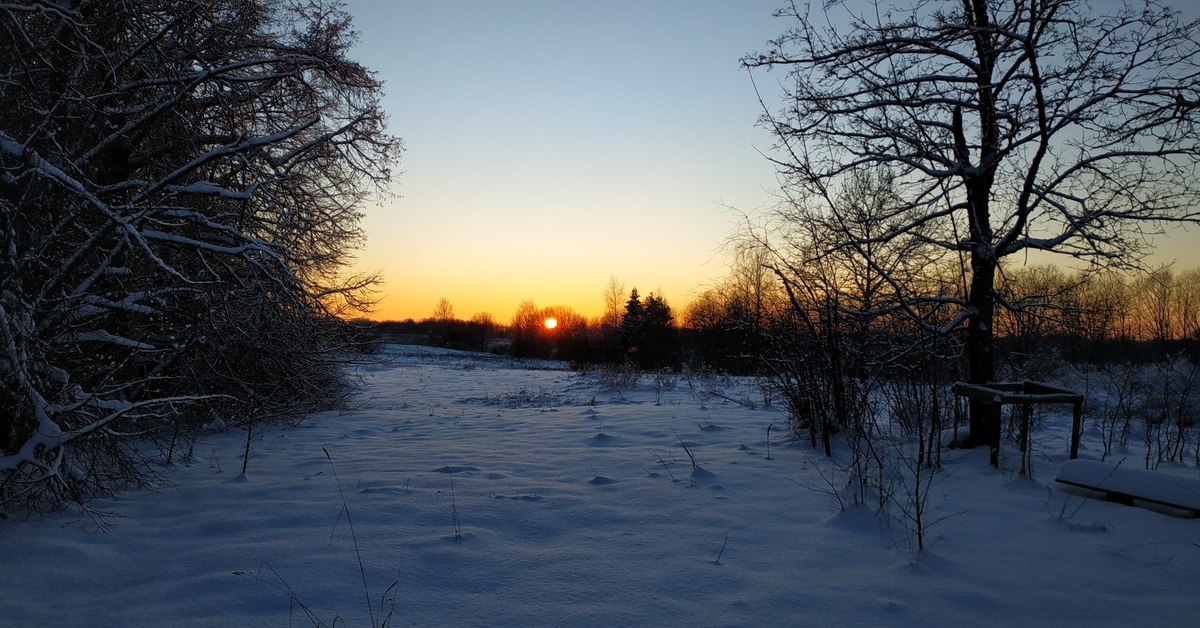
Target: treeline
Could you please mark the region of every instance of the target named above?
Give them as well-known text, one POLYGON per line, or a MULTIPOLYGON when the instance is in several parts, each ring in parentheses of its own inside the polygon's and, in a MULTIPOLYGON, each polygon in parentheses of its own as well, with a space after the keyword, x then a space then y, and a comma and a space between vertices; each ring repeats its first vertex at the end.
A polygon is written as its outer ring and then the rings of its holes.
POLYGON ((565 360, 579 366, 603 363, 628 363, 643 369, 678 368, 683 362, 683 335, 677 326, 673 310, 664 297, 652 293, 643 298, 635 287, 622 302, 616 296, 623 293, 623 287, 613 284, 606 297, 609 306, 603 316, 591 321, 568 306, 538 307, 532 300, 520 303, 510 325, 501 325, 489 314, 478 314, 466 321, 453 318, 453 310, 445 300, 439 303, 432 316, 424 320, 386 321, 372 325, 380 341, 436 345, 465 350, 485 351, 527 358, 549 358, 565 360))
MULTIPOLYGON (((866 337, 924 338, 923 343, 947 345, 948 356, 957 359, 961 350, 952 336, 938 340, 917 331, 938 321, 928 317, 921 326, 901 307, 884 307, 880 296, 833 286, 825 279, 791 283, 780 280, 766 254, 747 253, 732 265, 728 277, 687 304, 680 318, 662 296, 651 294, 643 300, 635 288, 618 307, 609 307, 604 316, 590 320, 566 305, 540 308, 530 300, 522 303, 507 326, 485 312, 465 321, 453 317, 453 310, 443 301, 428 319, 371 323, 379 341, 434 345, 536 358, 558 358, 578 364, 628 362, 647 369, 688 366, 741 375, 769 374, 768 358, 806 330, 817 335, 866 337), (546 329, 545 320, 556 319, 556 328, 546 329)), ((995 320, 1002 369, 1011 377, 1040 377, 1060 362, 1114 363, 1151 361, 1169 352, 1200 356, 1200 269, 1180 271, 1165 267, 1139 274, 1069 272, 1052 265, 1035 265, 1005 272, 998 290, 1002 303, 995 320)), ((944 300, 956 296, 955 281, 949 280, 934 290, 944 300)))
POLYGON ((1097 274, 1067 273, 1055 266, 1035 266, 1008 273, 1000 289, 1005 306, 996 316, 997 329, 1012 360, 1021 363, 1033 360, 1050 348, 1068 361, 1098 363, 1153 360, 1165 353, 1185 352, 1194 357, 1200 357, 1200 268, 1180 271, 1165 267, 1138 274, 1111 272, 1097 274))
MULTIPOLYGON (((1103 363, 1149 361, 1167 353, 1200 354, 1200 269, 1177 271, 1167 266, 1142 273, 1066 271, 1054 265, 1036 265, 1004 272, 997 290, 1001 305, 995 316, 999 358, 1013 376, 1037 375, 1040 363, 1048 361, 1103 363)), ((760 355, 789 320, 801 322, 815 332, 862 335, 874 331, 914 332, 912 311, 921 307, 919 298, 906 305, 886 303, 882 295, 846 289, 846 284, 834 285, 827 280, 789 281, 791 290, 771 271, 772 261, 762 256, 734 263, 729 276, 720 285, 701 294, 686 309, 682 324, 688 329, 700 361, 731 372, 752 373, 760 367, 760 355)), ((930 289, 929 304, 961 300, 961 291, 952 279, 930 289)), ((929 331, 954 322, 948 317, 919 317, 929 331)))
POLYGON ((447 347, 472 351, 492 351, 503 345, 507 336, 506 327, 497 323, 491 316, 486 314, 469 320, 427 318, 422 320, 408 319, 401 321, 362 322, 374 332, 375 340, 403 344, 421 344, 447 347))

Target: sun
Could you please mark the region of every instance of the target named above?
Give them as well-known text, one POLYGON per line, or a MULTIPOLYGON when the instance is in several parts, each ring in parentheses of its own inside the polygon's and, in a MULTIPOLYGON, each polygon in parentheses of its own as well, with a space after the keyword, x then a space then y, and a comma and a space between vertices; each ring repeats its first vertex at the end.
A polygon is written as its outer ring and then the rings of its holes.
POLYGON ((557 328, 558 322, 554 317, 550 317, 545 319, 544 324, 547 329, 552 329, 557 328))

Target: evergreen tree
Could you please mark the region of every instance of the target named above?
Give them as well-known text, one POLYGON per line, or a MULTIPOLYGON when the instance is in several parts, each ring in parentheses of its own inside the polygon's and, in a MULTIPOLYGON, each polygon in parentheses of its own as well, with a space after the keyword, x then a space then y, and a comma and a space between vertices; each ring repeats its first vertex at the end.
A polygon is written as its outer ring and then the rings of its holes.
POLYGON ((644 368, 658 368, 678 365, 679 343, 672 310, 663 297, 650 293, 643 307, 642 324, 639 342, 639 363, 644 368))
POLYGON ((636 359, 636 354, 641 334, 644 315, 644 310, 636 287, 631 290, 630 297, 625 306, 625 312, 621 319, 619 330, 619 335, 622 349, 627 359, 636 359))
POLYGON ((631 292, 630 297, 626 304, 620 327, 620 336, 626 359, 645 369, 677 365, 679 360, 679 343, 671 308, 662 297, 651 293, 643 303, 635 287, 631 292))

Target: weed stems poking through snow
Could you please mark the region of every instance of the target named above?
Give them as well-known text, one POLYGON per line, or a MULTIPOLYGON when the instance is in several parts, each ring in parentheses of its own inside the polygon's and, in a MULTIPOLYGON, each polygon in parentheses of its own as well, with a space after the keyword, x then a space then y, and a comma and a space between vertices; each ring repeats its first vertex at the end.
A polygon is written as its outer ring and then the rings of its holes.
MULTIPOLYGON (((376 622, 364 566, 349 508, 333 462, 331 456, 326 448, 321 447, 329 463, 342 503, 342 508, 339 516, 344 513, 347 521, 362 581, 364 594, 372 626, 380 626, 376 622)), ((386 626, 390 619, 390 612, 382 625, 386 626)))
POLYGON ((255 427, 255 414, 257 413, 252 410, 249 414, 246 429, 246 437, 243 455, 243 464, 241 473, 244 477, 247 472, 254 427, 255 427))
POLYGON ((654 456, 667 472, 672 482, 678 481, 674 477, 667 462, 658 454, 652 450, 647 450, 654 456))
POLYGON ((714 563, 714 564, 719 565, 721 564, 721 559, 726 548, 728 541, 728 532, 726 532, 722 546, 714 563))
POLYGON ((451 495, 452 517, 454 536, 455 540, 461 540, 463 536, 459 515, 457 510, 456 501, 455 485, 453 480, 451 480, 451 495))
POLYGON ((679 437, 678 433, 673 431, 680 445, 683 449, 690 460, 694 472, 700 469, 698 462, 694 454, 685 442, 679 437))

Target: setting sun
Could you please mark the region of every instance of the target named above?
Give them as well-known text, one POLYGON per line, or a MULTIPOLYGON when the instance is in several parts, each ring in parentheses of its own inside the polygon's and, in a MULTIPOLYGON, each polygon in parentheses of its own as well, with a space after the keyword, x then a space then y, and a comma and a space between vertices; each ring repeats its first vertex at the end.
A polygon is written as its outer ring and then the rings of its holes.
POLYGON ((544 324, 547 329, 554 329, 558 324, 557 318, 550 317, 545 319, 544 324))

